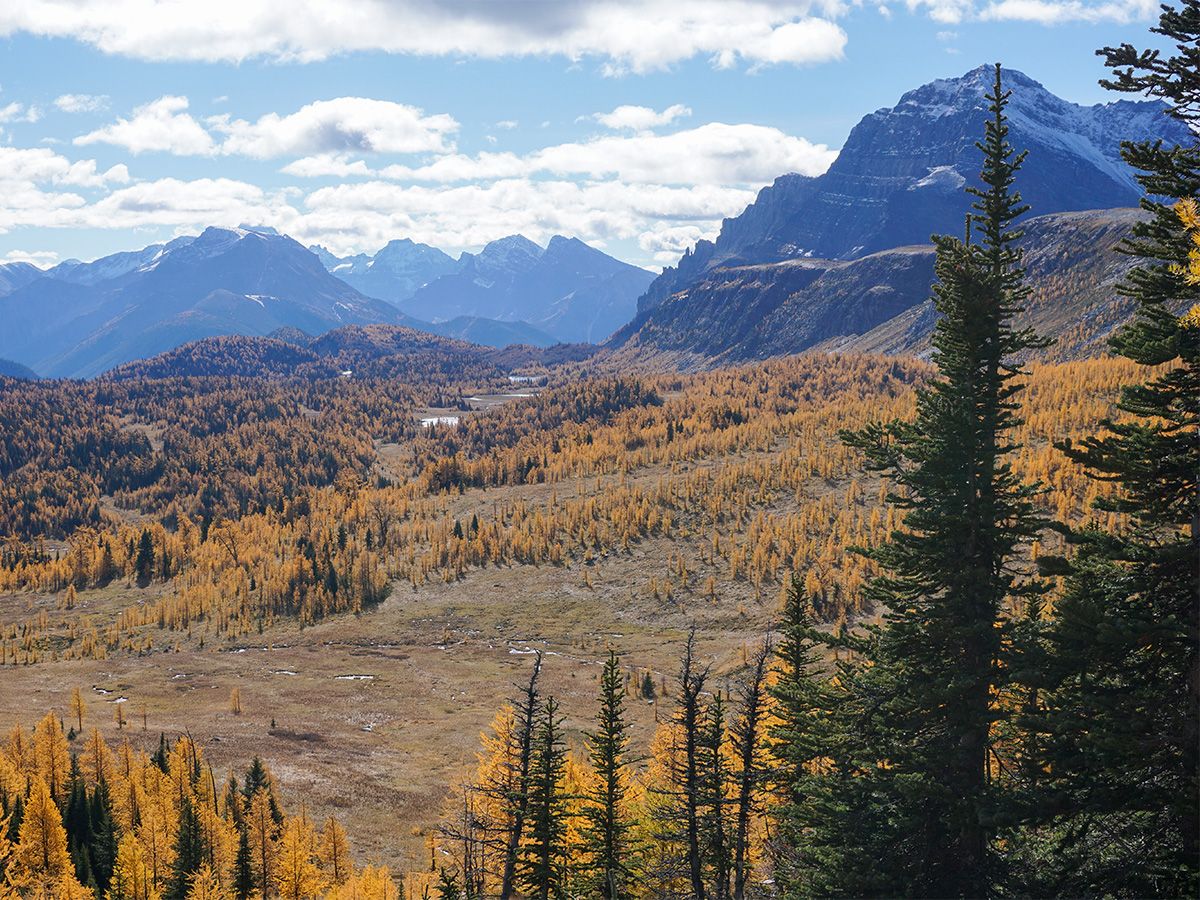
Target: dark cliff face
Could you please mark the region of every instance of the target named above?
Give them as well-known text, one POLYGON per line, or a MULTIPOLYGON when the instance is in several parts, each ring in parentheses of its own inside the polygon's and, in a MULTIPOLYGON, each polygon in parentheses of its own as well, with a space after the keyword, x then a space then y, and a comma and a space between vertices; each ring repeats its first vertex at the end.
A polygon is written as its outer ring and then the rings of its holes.
MULTIPOLYGON (((796 353, 812 348, 925 355, 936 318, 929 298, 934 277, 934 249, 927 244, 881 251, 853 260, 788 260, 745 266, 718 266, 637 319, 623 342, 631 353, 678 353, 695 364, 716 365, 796 353)), ((1117 287, 1132 261, 1114 250, 1138 218, 1137 210, 1120 209, 1056 214, 1028 219, 1024 242, 1029 282, 1034 289, 1021 320, 1058 341, 1045 355, 1063 359, 1099 353, 1108 335, 1132 314, 1131 304, 1117 300, 1117 287)))
MULTIPOLYGON (((737 217, 725 221, 716 242, 703 242, 655 281, 638 303, 641 319, 670 296, 705 278, 712 268, 800 258, 857 259, 889 248, 927 243, 933 233, 960 233, 970 200, 962 190, 978 176, 979 152, 974 144, 981 136, 993 70, 985 65, 958 78, 935 81, 903 95, 896 106, 869 114, 853 129, 831 169, 817 179, 787 174, 760 192, 755 202, 737 217)), ((1140 191, 1118 153, 1121 140, 1155 138, 1180 143, 1191 139, 1182 125, 1164 116, 1159 103, 1123 101, 1084 108, 1060 99, 1020 71, 1005 72, 1005 87, 1014 92, 1009 110, 1012 144, 1030 152, 1018 186, 1035 214, 1135 206, 1140 191)), ((635 329, 625 329, 617 339, 626 339, 635 329)))

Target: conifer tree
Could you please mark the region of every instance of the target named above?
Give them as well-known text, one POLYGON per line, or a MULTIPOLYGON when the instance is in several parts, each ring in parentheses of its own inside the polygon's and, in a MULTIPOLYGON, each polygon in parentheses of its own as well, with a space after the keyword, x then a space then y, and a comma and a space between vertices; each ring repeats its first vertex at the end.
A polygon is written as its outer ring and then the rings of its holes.
POLYGON ((102 778, 94 787, 90 805, 92 842, 91 847, 91 866, 96 885, 101 896, 107 891, 115 865, 118 846, 118 836, 114 820, 111 797, 107 781, 102 778))
POLYGON ((497 786, 502 796, 499 798, 506 808, 507 832, 504 836, 504 858, 500 890, 501 900, 508 900, 513 893, 521 845, 525 830, 530 788, 530 777, 534 738, 541 709, 539 682, 542 664, 542 656, 539 650, 535 655, 533 668, 528 683, 522 687, 520 699, 513 704, 516 718, 512 736, 513 745, 508 771, 502 773, 503 783, 497 786))
POLYGON ((542 900, 566 897, 565 885, 566 879, 565 863, 566 799, 561 785, 566 759, 557 702, 548 697, 537 725, 529 776, 528 817, 528 840, 524 849, 521 869, 528 896, 542 900))
POLYGON ((254 873, 254 858, 247 828, 244 825, 238 829, 238 845, 234 863, 233 880, 233 886, 234 896, 239 900, 247 900, 254 895, 256 884, 254 873))
POLYGON ((701 819, 702 775, 702 732, 704 713, 702 698, 709 672, 708 667, 699 667, 695 655, 695 628, 689 631, 678 678, 679 693, 675 720, 683 739, 682 755, 673 763, 671 775, 681 806, 681 814, 685 847, 688 879, 693 896, 698 900, 703 900, 707 897, 704 875, 705 850, 703 843, 701 819))
POLYGON ((727 737, 724 704, 719 690, 705 710, 698 741, 699 796, 698 800, 702 863, 707 874, 713 900, 729 900, 732 868, 729 821, 730 807, 728 796, 730 778, 725 756, 727 737))
POLYGON ((750 660, 749 670, 738 686, 739 700, 738 715, 730 729, 730 744, 737 761, 733 845, 733 899, 740 900, 745 897, 749 875, 753 864, 751 856, 750 835, 752 819, 761 809, 761 792, 767 775, 764 764, 764 729, 769 712, 767 688, 769 665, 774 653, 773 642, 769 637, 750 660))
POLYGON ((585 809, 586 824, 583 833, 586 854, 591 871, 590 883, 598 896, 610 900, 627 896, 631 882, 632 826, 625 808, 628 783, 626 756, 629 740, 625 711, 624 688, 619 658, 611 650, 601 675, 600 685, 601 695, 595 730, 587 734, 589 758, 597 781, 585 809))
POLYGON ((1164 6, 1155 32, 1175 46, 1173 52, 1139 51, 1127 44, 1100 51, 1114 75, 1107 88, 1164 99, 1167 113, 1190 126, 1193 140, 1180 147, 1153 142, 1124 143, 1121 151, 1147 195, 1140 203, 1146 214, 1120 249, 1138 261, 1119 290, 1137 303, 1135 319, 1110 340, 1113 351, 1148 368, 1145 382, 1123 390, 1118 406, 1124 416, 1104 424, 1104 433, 1063 449, 1097 478, 1116 484, 1116 494, 1097 503, 1100 511, 1122 513, 1126 524, 1113 534, 1094 526, 1070 537, 1079 550, 1066 568, 1067 584, 1050 627, 1045 721, 1048 762, 1043 799, 1055 844, 1045 857, 1055 861, 1045 889, 1075 894, 1106 893, 1131 896, 1196 896, 1200 891, 1200 508, 1200 288, 1187 275, 1193 245, 1178 211, 1200 193, 1200 0, 1185 0, 1178 6, 1164 6))
POLYGON ((990 894, 997 861, 992 839, 997 806, 991 781, 994 725, 1007 714, 995 701, 1008 676, 1010 616, 1019 596, 1017 550, 1041 526, 1032 509, 1032 489, 1019 483, 1009 463, 1021 372, 1015 358, 1046 343, 1012 323, 1026 295, 1015 221, 1026 209, 1012 185, 1025 156, 1010 148, 1005 110, 1009 100, 997 65, 984 139, 978 146, 985 157, 965 240, 938 236, 934 305, 940 314, 932 341, 939 378, 918 393, 916 421, 870 426, 845 438, 866 455, 869 468, 886 473, 899 488, 888 498, 905 511, 904 528, 867 554, 885 571, 865 591, 869 600, 888 611, 853 688, 865 702, 862 729, 868 756, 878 760, 869 777, 877 797, 890 811, 869 839, 888 849, 879 864, 885 893, 947 897, 981 897, 990 894))
MULTIPOLYGON (((854 768, 847 764, 845 742, 839 742, 840 712, 844 714, 846 697, 838 697, 822 670, 820 649, 827 639, 817 631, 812 616, 812 606, 799 575, 793 572, 787 584, 779 629, 780 637, 776 650, 778 676, 771 688, 773 721, 769 731, 769 747, 773 762, 772 778, 778 796, 770 811, 776 827, 772 852, 776 882, 785 897, 830 895, 834 884, 847 885, 846 871, 860 871, 848 863, 849 849, 838 833, 838 826, 847 821, 846 808, 831 802, 835 793, 844 805, 852 789, 854 768)), ((855 824, 866 828, 866 821, 855 824)))
POLYGON ((179 819, 175 835, 174 852, 171 864, 171 872, 166 893, 167 900, 184 900, 187 896, 192 877, 197 872, 204 861, 203 837, 199 821, 191 798, 186 792, 180 796, 179 819))

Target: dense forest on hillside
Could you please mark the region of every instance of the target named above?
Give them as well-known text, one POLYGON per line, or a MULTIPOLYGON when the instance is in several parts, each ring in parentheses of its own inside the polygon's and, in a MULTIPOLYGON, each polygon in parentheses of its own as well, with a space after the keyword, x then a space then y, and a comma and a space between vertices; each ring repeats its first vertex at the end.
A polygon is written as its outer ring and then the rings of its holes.
MULTIPOLYGON (((965 235, 937 237, 930 359, 816 353, 691 374, 606 371, 576 351, 489 353, 393 327, 342 329, 303 347, 277 339, 214 339, 86 381, 0 381, 0 680, 51 671, 59 704, 31 693, 0 750, 0 897, 138 900, 580 898, 1195 896, 1200 890, 1200 510, 1200 146, 1125 145, 1148 199, 1122 250, 1130 261, 1119 291, 1134 315, 1114 337, 1111 357, 1034 365, 1023 361, 1050 341, 1022 324, 1024 304, 1045 298, 1023 266, 1020 151, 1008 142, 1008 94, 999 65, 980 127, 981 188, 967 191, 965 235), (460 598, 433 650, 442 655, 470 639, 499 651, 519 677, 427 820, 386 824, 420 851, 397 866, 356 848, 355 808, 315 816, 293 760, 242 759, 217 773, 221 742, 192 733, 187 665, 211 665, 230 730, 243 718, 242 660, 313 629, 331 654, 338 626, 372 628, 383 608, 487 574, 544 573, 592 597, 611 565, 628 566, 618 630, 588 637, 593 667, 529 638, 500 645, 460 598), (156 732, 167 714, 107 688, 110 666, 133 658, 179 682, 187 729, 156 732), (626 655, 644 611, 684 629, 668 671, 626 655), (698 620, 714 621, 737 626, 720 659, 707 655, 698 620)), ((1161 97, 1181 122, 1200 125, 1200 0, 1185 0, 1159 22, 1177 56, 1107 48, 1113 90, 1161 97)), ((350 652, 413 667, 414 644, 376 633, 350 652)), ((399 724, 415 749, 428 722, 471 699, 448 689, 441 707, 399 724)), ((274 719, 265 734, 316 754, 322 735, 274 719)))

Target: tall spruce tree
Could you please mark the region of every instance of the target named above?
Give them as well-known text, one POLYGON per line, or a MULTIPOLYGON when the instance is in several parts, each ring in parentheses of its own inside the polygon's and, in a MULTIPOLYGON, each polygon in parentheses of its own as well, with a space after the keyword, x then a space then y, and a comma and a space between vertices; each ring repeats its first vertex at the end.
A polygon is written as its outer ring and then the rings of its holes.
POLYGON ((561 783, 566 761, 566 750, 562 738, 562 726, 557 703, 548 697, 536 726, 530 770, 527 810, 528 820, 528 838, 523 850, 520 869, 528 896, 540 900, 566 897, 566 873, 565 869, 567 798, 563 792, 561 783))
POLYGON ((1135 318, 1110 341, 1114 352, 1147 367, 1146 381, 1121 392, 1119 420, 1104 423, 1104 433, 1063 450, 1099 479, 1115 483, 1116 493, 1096 504, 1100 510, 1123 513, 1124 524, 1113 534, 1094 527, 1070 536, 1077 549, 1049 631, 1045 740, 1048 759, 1044 801, 1054 847, 1042 856, 1054 861, 1044 890, 1080 895, 1145 896, 1200 896, 1200 621, 1200 288, 1186 276, 1190 241, 1177 206, 1200 195, 1200 47, 1200 0, 1186 0, 1179 6, 1164 6, 1155 32, 1176 46, 1172 54, 1125 45, 1100 51, 1114 74, 1106 87, 1164 99, 1167 113, 1191 126, 1194 139, 1184 147, 1145 142, 1123 144, 1121 151, 1148 195, 1140 203, 1146 214, 1120 249, 1139 261, 1119 290, 1137 303, 1135 318))
MULTIPOLYGON (((831 673, 822 661, 822 649, 832 641, 814 625, 812 599, 806 595, 801 578, 794 572, 787 585, 776 647, 777 676, 771 688, 773 718, 768 734, 776 801, 769 808, 775 826, 771 847, 775 881, 782 897, 792 898, 836 895, 878 895, 881 891, 877 850, 867 838, 878 830, 878 822, 887 812, 872 805, 867 770, 857 762, 862 737, 854 729, 864 718, 856 712, 856 698, 844 686, 853 684, 855 672, 852 661, 841 662, 831 673)), ((864 649, 854 638, 846 637, 834 644, 841 649, 864 649)))
POLYGON ((182 793, 181 798, 170 877, 165 896, 170 900, 184 900, 188 895, 191 878, 204 862, 204 852, 203 831, 192 801, 188 793, 182 793))
POLYGON ((589 759, 597 779, 584 811, 586 823, 582 834, 590 872, 590 887, 603 900, 615 900, 628 896, 633 879, 631 860, 634 850, 632 844, 632 823, 625 808, 628 783, 626 754, 630 738, 625 713, 624 682, 618 657, 611 650, 600 679, 600 703, 595 730, 587 734, 589 759))
POLYGON ((865 552, 885 573, 869 582, 867 597, 887 612, 852 685, 862 707, 865 760, 873 760, 867 779, 875 803, 887 808, 870 834, 883 894, 980 898, 992 893, 999 862, 993 844, 995 800, 992 782, 993 727, 1009 713, 995 702, 1008 677, 1010 615, 1020 594, 1018 548, 1041 528, 1032 503, 1033 489, 1018 482, 1009 463, 1022 372, 1016 359, 1046 343, 1013 323, 1027 294, 1015 220, 1027 210, 1013 184, 1024 157, 1009 146, 1005 109, 1009 100, 997 65, 981 149, 983 164, 965 239, 936 236, 935 306, 940 315, 932 340, 939 377, 918 392, 916 421, 874 425, 844 438, 865 453, 869 468, 885 473, 898 488, 889 499, 905 511, 904 524, 885 544, 865 552))
POLYGON ((256 884, 253 865, 253 854, 247 827, 243 824, 238 827, 238 844, 234 862, 232 887, 234 896, 238 900, 246 900, 255 895, 256 884))

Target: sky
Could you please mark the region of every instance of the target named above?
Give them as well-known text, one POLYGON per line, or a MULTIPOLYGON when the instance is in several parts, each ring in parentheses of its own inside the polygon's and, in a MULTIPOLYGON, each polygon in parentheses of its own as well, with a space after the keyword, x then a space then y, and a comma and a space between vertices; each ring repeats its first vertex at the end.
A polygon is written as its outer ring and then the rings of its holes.
POLYGON ((215 226, 265 225, 341 255, 375 251, 389 240, 407 237, 457 254, 516 232, 543 244, 554 234, 572 235, 636 265, 658 270, 747 206, 759 189, 787 171, 816 175, 828 168, 855 122, 921 84, 995 61, 1019 69, 1069 101, 1090 104, 1114 100, 1097 83, 1105 72, 1095 48, 1122 42, 1148 46, 1158 0, 432 0, 24 0, 0 5, 0 261, 27 260, 46 267, 69 257, 89 260, 215 226))

